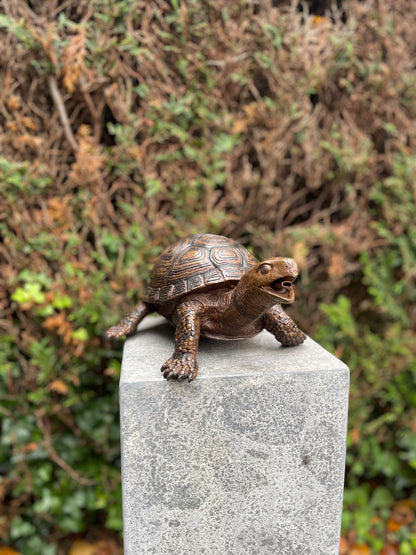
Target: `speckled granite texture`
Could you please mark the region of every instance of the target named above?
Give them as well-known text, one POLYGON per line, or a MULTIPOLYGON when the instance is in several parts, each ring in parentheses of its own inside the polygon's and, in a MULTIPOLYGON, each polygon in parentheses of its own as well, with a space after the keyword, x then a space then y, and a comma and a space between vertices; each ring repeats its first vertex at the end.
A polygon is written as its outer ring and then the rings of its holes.
POLYGON ((349 372, 346 366, 309 338, 303 346, 283 349, 267 331, 250 340, 229 342, 201 340, 198 358, 200 371, 196 381, 190 384, 165 381, 158 369, 173 351, 173 330, 160 319, 148 318, 140 327, 138 334, 127 340, 124 349, 120 391, 122 452, 124 537, 126 555, 156 554, 277 555, 338 555, 344 474, 349 372))

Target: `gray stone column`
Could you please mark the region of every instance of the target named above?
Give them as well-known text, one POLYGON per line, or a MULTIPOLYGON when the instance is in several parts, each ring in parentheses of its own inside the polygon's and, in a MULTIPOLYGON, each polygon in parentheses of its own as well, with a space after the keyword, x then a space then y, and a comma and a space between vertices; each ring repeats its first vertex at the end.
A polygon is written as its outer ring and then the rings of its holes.
POLYGON ((201 339, 198 358, 200 371, 196 381, 191 383, 166 382, 159 371, 160 367, 173 351, 173 330, 159 318, 148 318, 141 324, 139 333, 125 342, 120 387, 124 536, 126 555, 156 554, 197 555, 263 555, 338 555, 345 459, 349 372, 345 365, 309 338, 301 347, 283 348, 265 331, 251 340, 227 342, 201 339))

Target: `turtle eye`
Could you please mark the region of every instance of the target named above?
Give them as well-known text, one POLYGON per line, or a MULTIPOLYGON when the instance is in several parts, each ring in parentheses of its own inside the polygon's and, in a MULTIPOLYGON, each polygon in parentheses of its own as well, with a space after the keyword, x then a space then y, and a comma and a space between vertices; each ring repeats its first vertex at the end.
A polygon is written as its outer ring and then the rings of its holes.
POLYGON ((266 274, 270 272, 272 268, 271 265, 267 264, 262 264, 259 269, 261 274, 266 274))

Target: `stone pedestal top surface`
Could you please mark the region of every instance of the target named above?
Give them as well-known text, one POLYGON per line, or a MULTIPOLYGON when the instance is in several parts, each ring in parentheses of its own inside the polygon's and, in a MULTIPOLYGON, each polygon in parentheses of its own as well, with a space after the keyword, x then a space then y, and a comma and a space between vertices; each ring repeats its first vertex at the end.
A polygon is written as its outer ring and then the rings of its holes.
MULTIPOLYGON (((348 367, 314 341, 308 337, 304 343, 296 347, 282 347, 270 333, 264 331, 253 338, 244 340, 224 341, 205 338, 200 339, 198 354, 199 374, 194 384, 187 384, 192 387, 199 381, 210 378, 227 378, 243 375, 259 376, 261 374, 273 374, 285 372, 299 372, 334 371, 334 369, 348 373, 348 367)), ((161 366, 174 350, 174 328, 162 317, 148 317, 140 326, 137 334, 126 340, 123 356, 123 365, 120 386, 141 382, 154 381, 166 383, 159 371, 161 366)))

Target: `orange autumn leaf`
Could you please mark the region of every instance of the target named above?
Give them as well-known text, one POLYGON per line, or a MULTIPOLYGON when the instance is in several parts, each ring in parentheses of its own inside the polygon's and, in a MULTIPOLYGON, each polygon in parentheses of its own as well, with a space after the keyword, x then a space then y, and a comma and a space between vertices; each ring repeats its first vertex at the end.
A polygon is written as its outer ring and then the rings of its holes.
POLYGON ((56 328, 59 328, 64 325, 65 321, 65 316, 63 312, 59 312, 61 313, 57 314, 47 317, 43 323, 43 327, 44 327, 49 330, 52 330, 56 328))
POLYGON ((30 117, 26 116, 25 115, 22 119, 22 121, 25 127, 31 131, 36 131, 38 130, 38 126, 34 119, 30 117))
POLYGON ((48 390, 51 391, 55 392, 62 395, 66 395, 68 392, 68 387, 63 380, 58 379, 54 379, 48 386, 48 390))
POLYGON ((416 505, 416 501, 409 499, 400 501, 393 506, 387 525, 388 530, 395 532, 399 530, 404 526, 411 524, 415 518, 414 508, 416 505))
POLYGON ((412 499, 404 499, 399 501, 394 505, 393 510, 403 510, 403 509, 407 511, 409 508, 412 509, 416 508, 416 500, 412 499))
POLYGON ((96 549, 94 555, 121 555, 121 551, 114 540, 109 538, 107 539, 98 541, 95 545, 96 549))
POLYGON ((74 541, 69 550, 68 555, 95 555, 95 549, 94 544, 92 544, 83 540, 77 540, 75 541, 74 541))
POLYGON ((380 555, 399 555, 398 547, 396 544, 386 543, 381 552, 380 551, 380 555))
POLYGON ((84 540, 75 540, 68 551, 68 555, 119 555, 120 551, 113 539, 106 539, 91 543, 84 540))
POLYGON ((242 119, 237 119, 234 123, 232 127, 232 133, 234 134, 238 134, 246 132, 247 128, 248 128, 249 122, 248 118, 240 118, 242 119))
POLYGON ((339 555, 348 555, 349 547, 349 543, 347 539, 343 536, 341 536, 339 546, 339 555))
POLYGON ((316 15, 315 15, 312 20, 312 24, 315 26, 326 24, 331 22, 330 21, 327 17, 316 15))
MULTIPOLYGON (((32 452, 38 449, 38 444, 34 442, 29 442, 29 443, 25 445, 22 449, 23 452, 28 453, 32 452)), ((0 554, 1 555, 1 551, 0 554)))
POLYGON ((331 256, 328 271, 330 277, 335 280, 339 280, 344 277, 346 266, 346 261, 344 257, 339 253, 334 252, 331 256))
POLYGON ((72 215, 70 203, 71 203, 71 197, 68 195, 60 197, 53 197, 48 200, 48 206, 47 210, 48 214, 53 221, 57 221, 61 223, 68 222, 68 216, 72 215))
POLYGON ((121 287, 119 283, 114 280, 110 280, 109 284, 112 290, 117 292, 121 290, 121 287))
POLYGON ((261 112, 262 106, 263 108, 263 103, 261 102, 251 102, 243 107, 244 110, 248 117, 252 119, 256 119, 261 112))
POLYGON ((15 149, 21 151, 26 147, 33 149, 40 147, 44 139, 40 137, 35 137, 28 134, 24 134, 20 136, 13 139, 12 143, 15 149))
POLYGON ((19 126, 17 122, 13 121, 10 121, 6 123, 6 125, 7 129, 12 132, 16 132, 19 130, 19 126))
POLYGON ((20 552, 17 551, 9 547, 5 546, 0 546, 0 555, 20 555, 20 552))
POLYGON ((84 60, 86 55, 85 35, 85 31, 81 29, 81 32, 71 37, 69 43, 65 49, 64 58, 64 68, 63 83, 66 89, 69 93, 73 93, 80 78, 86 71, 86 68, 84 64, 84 60))
POLYGON ((20 109, 21 107, 21 99, 18 97, 14 95, 10 95, 10 97, 8 98, 6 103, 8 108, 12 111, 16 111, 20 109))
POLYGON ((72 337, 73 329, 72 325, 67 321, 66 316, 64 312, 60 312, 59 314, 49 316, 45 320, 42 325, 47 329, 55 332, 62 337, 65 343, 70 343, 72 337))
POLYGON ((106 157, 102 147, 96 145, 95 140, 91 135, 91 131, 88 125, 82 125, 77 133, 78 149, 75 162, 71 165, 71 169, 69 175, 71 181, 76 184, 95 183, 102 181, 102 171, 105 165, 106 157))
POLYGON ((365 544, 355 544, 350 550, 348 555, 371 555, 371 552, 370 547, 365 544))
POLYGON ((361 432, 359 428, 355 427, 350 430, 350 437, 353 444, 356 445, 359 443, 361 436, 361 432))
POLYGON ((393 519, 389 519, 387 522, 387 529, 392 532, 397 532, 403 525, 403 524, 393 519))

